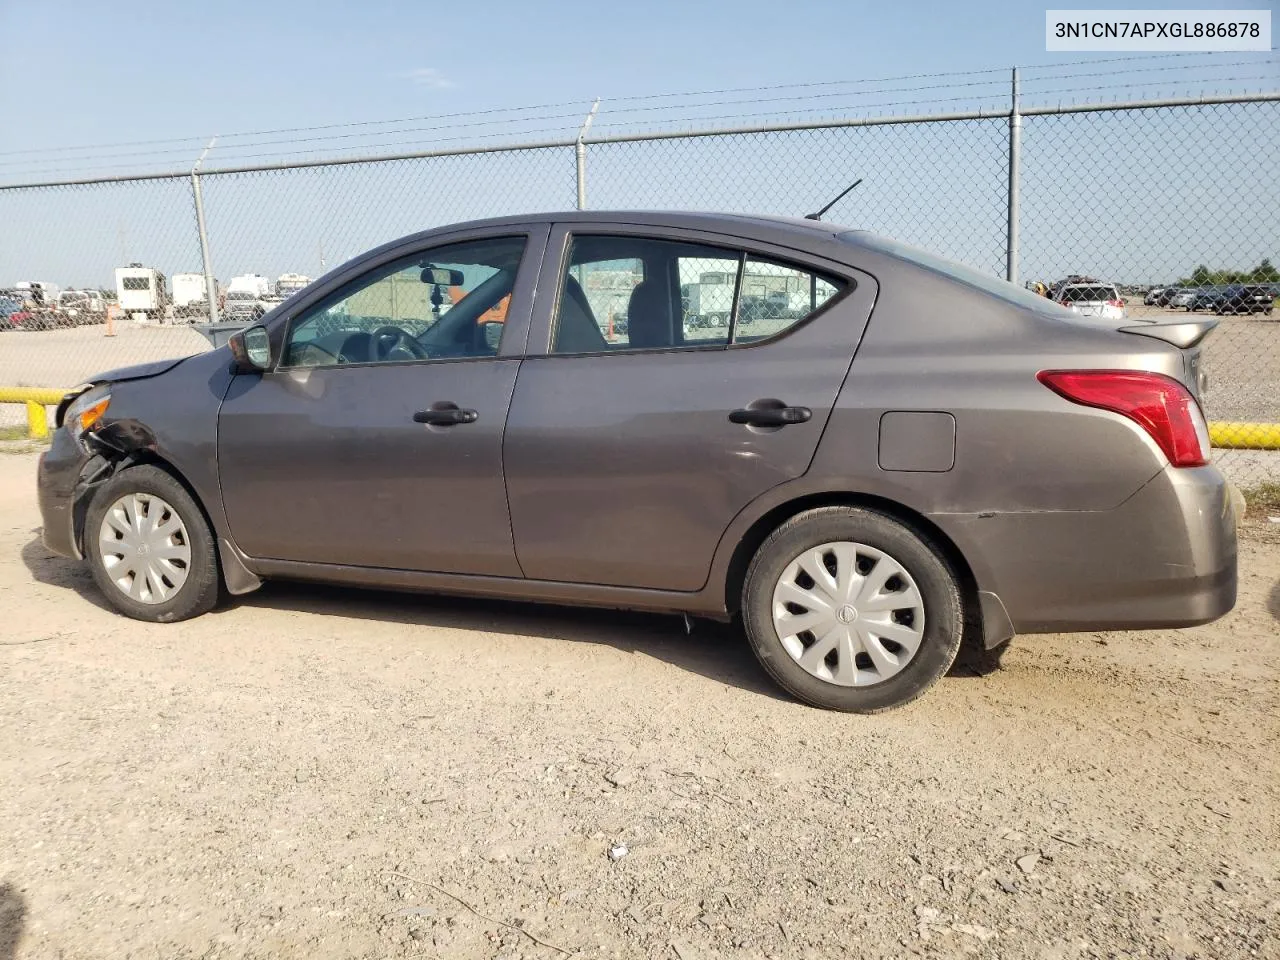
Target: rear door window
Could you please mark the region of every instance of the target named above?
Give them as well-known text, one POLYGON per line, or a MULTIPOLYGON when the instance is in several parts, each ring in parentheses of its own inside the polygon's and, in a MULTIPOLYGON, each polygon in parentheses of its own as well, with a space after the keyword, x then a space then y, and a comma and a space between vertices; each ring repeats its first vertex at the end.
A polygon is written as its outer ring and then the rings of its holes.
POLYGON ((552 354, 574 354, 632 350, 701 348, 753 343, 779 335, 807 318, 852 285, 848 280, 736 250, 686 242, 631 236, 578 235, 572 238, 561 286, 552 340, 552 354))

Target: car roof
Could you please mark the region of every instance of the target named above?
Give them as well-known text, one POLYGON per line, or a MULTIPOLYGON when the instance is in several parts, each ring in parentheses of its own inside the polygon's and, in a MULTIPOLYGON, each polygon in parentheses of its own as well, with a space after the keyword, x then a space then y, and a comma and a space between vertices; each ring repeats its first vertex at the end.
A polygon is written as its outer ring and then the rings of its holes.
POLYGON ((749 237, 755 236, 779 238, 788 235, 793 239, 812 242, 828 240, 857 228, 837 223, 776 215, 693 211, 633 210, 605 210, 544 212, 483 219, 447 224, 424 232, 420 235, 497 226, 521 226, 538 223, 586 224, 597 223, 613 223, 691 229, 749 237))

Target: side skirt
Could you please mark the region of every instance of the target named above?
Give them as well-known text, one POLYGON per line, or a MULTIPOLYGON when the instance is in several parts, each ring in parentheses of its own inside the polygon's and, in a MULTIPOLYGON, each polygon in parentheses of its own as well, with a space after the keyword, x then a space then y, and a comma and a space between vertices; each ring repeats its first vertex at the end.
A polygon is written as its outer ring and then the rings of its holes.
POLYGON ((691 593, 590 584, 581 584, 499 577, 453 574, 276 560, 250 559, 254 578, 295 580, 380 589, 460 595, 581 606, 688 614, 720 621, 730 620, 727 610, 700 592, 691 593))

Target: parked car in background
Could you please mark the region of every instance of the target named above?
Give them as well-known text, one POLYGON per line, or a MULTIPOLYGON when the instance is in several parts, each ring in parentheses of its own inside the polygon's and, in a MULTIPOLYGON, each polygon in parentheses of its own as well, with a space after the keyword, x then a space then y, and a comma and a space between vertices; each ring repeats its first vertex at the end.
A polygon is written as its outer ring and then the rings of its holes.
POLYGON ((1167 306, 1171 308, 1180 309, 1188 308, 1189 306, 1199 293, 1202 288, 1178 288, 1178 291, 1167 301, 1167 306))
POLYGON ((1114 284, 1098 282, 1072 283, 1062 285, 1055 291, 1054 300, 1084 318, 1091 318, 1109 322, 1122 320, 1126 317, 1125 304, 1114 284))
POLYGON ((1203 309, 1213 309, 1226 295, 1228 287, 1224 286, 1205 286, 1197 289, 1195 293, 1186 305, 1186 311, 1191 312, 1196 312, 1203 309))
POLYGON ((281 300, 286 299, 304 288, 312 282, 312 278, 305 275, 293 273, 285 273, 278 277, 275 286, 275 293, 281 300))
POLYGON ((1143 302, 1145 306, 1158 305, 1158 298, 1164 293, 1167 288, 1161 288, 1157 287, 1152 289, 1145 294, 1143 302))
POLYGON ((68 317, 73 325, 83 325, 99 323, 105 319, 106 303, 99 290, 66 290, 59 293, 57 303, 57 310, 68 317))
POLYGON ((18 330, 22 328, 23 322, 29 315, 22 299, 19 297, 0 292, 0 331, 18 330))
POLYGON ((1235 284, 1215 289, 1193 300, 1188 309, 1195 310, 1200 309, 1211 310, 1218 315, 1243 313, 1247 314, 1260 313, 1268 316, 1273 312, 1274 298, 1267 286, 1235 284))
POLYGON ((343 265, 214 351, 104 373, 59 406, 54 440, 37 472, 44 541, 56 553, 84 558, 102 594, 123 614, 149 622, 183 621, 272 577, 663 611, 740 622, 764 670, 800 700, 828 708, 872 713, 913 700, 948 671, 966 634, 993 648, 1022 633, 1165 627, 1209 622, 1230 610, 1236 598, 1235 516, 1225 477, 1212 465, 1196 370, 1214 319, 1115 329, 982 273, 869 233, 809 220, 705 214, 575 212, 457 224, 396 240, 343 265), (711 272, 775 278, 780 289, 808 291, 785 324, 689 329, 680 288, 711 272), (588 290, 610 308, 626 277, 628 334, 608 340, 588 290), (506 301, 503 323, 484 319, 506 301))
POLYGON ((232 322, 250 322, 261 318, 270 307, 274 298, 270 281, 265 277, 255 274, 234 276, 228 284, 223 306, 223 319, 232 322))
POLYGON ((225 296, 222 309, 222 316, 224 320, 235 322, 239 321, 250 322, 255 321, 263 316, 267 308, 262 298, 250 290, 228 290, 225 296))
POLYGON ((1153 305, 1160 307, 1167 307, 1171 305, 1172 300, 1188 288, 1176 286, 1170 286, 1162 289, 1160 293, 1153 298, 1153 305))

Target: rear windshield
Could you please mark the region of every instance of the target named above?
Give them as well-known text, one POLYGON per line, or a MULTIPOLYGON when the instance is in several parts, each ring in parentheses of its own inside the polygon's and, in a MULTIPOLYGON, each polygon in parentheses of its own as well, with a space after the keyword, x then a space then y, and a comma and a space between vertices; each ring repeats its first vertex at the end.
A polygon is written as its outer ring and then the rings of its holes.
POLYGON ((1074 303, 1106 301, 1118 299, 1118 296, 1114 288, 1101 286, 1070 286, 1063 289, 1059 299, 1074 303))
MULTIPOLYGON (((837 239, 912 263, 1021 307, 1042 310, 1062 310, 1049 300, 1015 284, 956 262, 879 235, 863 231, 850 231, 837 235, 837 239)), ((1063 310, 1062 319, 1071 319, 1072 315, 1063 310)))
POLYGON ((231 300, 252 300, 256 299, 256 295, 247 291, 231 291, 226 295, 226 299, 231 300))

